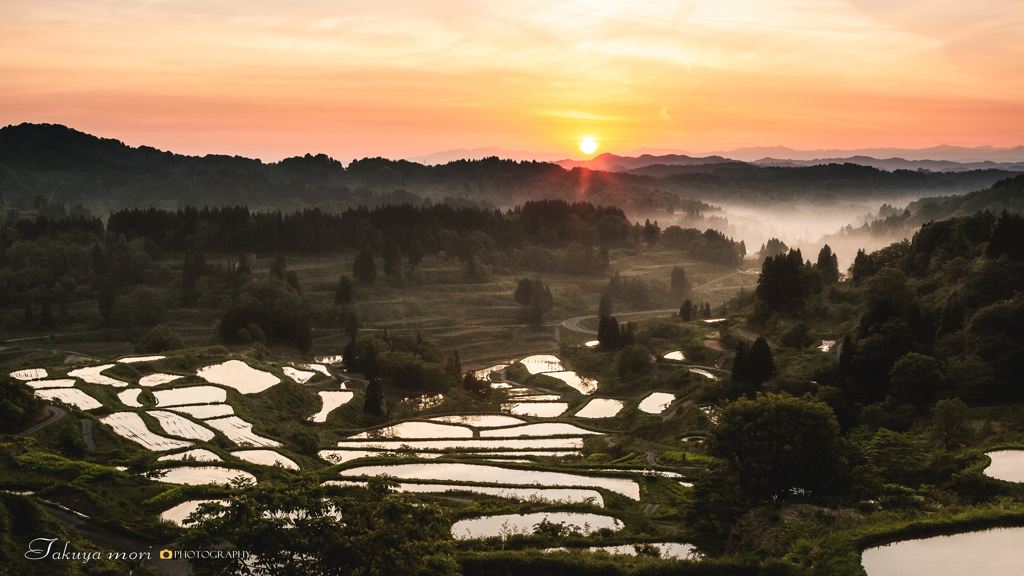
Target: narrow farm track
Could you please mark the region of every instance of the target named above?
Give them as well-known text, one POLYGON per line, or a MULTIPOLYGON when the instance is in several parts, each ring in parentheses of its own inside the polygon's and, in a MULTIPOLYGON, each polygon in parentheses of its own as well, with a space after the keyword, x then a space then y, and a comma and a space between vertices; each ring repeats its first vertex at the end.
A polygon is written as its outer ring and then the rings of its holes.
POLYGON ((51 415, 47 420, 35 425, 20 433, 20 435, 29 436, 42 429, 57 422, 68 415, 70 413, 63 408, 51 405, 47 405, 46 409, 51 415))

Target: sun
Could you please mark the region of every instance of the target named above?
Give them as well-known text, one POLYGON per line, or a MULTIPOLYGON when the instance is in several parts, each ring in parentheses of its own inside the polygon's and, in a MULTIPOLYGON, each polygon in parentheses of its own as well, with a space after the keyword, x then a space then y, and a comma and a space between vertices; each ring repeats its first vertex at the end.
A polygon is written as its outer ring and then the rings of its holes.
POLYGON ((599 147, 599 138, 592 136, 582 136, 578 138, 578 146, 583 153, 589 155, 594 153, 599 147))

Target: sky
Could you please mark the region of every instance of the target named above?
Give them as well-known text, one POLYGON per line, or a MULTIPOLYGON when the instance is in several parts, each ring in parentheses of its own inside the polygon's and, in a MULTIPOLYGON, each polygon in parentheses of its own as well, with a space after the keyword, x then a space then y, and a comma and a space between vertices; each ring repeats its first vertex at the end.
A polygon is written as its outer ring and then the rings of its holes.
POLYGON ((1024 144, 1024 2, 1017 0, 687 0, 673 2, 650 0, 412 0, 292 0, 286 3, 257 0, 0 0, 0 124, 59 123, 96 135, 187 154, 235 154, 273 161, 298 154, 323 152, 341 160, 377 156, 401 158, 460 148, 493 147, 587 157, 577 147, 582 136, 596 137, 601 152, 621 153, 643 147, 700 152, 750 146, 787 146, 795 149, 1010 145, 1024 144))

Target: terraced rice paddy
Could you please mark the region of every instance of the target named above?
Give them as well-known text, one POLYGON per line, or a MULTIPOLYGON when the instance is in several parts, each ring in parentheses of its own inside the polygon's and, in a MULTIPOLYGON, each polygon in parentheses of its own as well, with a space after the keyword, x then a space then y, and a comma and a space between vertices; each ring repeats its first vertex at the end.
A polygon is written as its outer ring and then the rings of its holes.
POLYGON ((226 401, 227 395, 224 389, 212 386, 206 386, 200 385, 153 392, 157 406, 177 406, 193 404, 209 404, 222 403, 226 401))
POLYGON ((517 402, 502 405, 503 412, 506 409, 511 415, 542 417, 556 417, 565 412, 568 408, 568 404, 563 402, 517 402))
POLYGON ((52 380, 36 380, 24 382, 29 386, 35 389, 56 388, 69 388, 74 387, 76 380, 74 379, 56 379, 52 380))
POLYGON ((525 436, 573 436, 599 434, 601 433, 583 429, 571 424, 557 423, 536 423, 528 424, 507 428, 484 430, 480 432, 480 437, 511 438, 525 436))
POLYGON ((246 471, 216 466, 184 466, 175 468, 165 469, 166 473, 159 481, 174 484, 194 485, 217 484, 226 485, 234 478, 241 477, 256 483, 256 477, 246 471))
POLYGON ((564 367, 560 359, 552 355, 533 355, 519 360, 529 372, 531 374, 536 374, 550 372, 556 372, 563 371, 564 367))
POLYGON ((142 391, 141 389, 133 388, 118 393, 117 395, 122 404, 131 407, 140 407, 144 406, 137 400, 142 391))
POLYGON ((835 346, 836 342, 835 340, 823 340, 821 344, 816 348, 823 352, 830 352, 831 348, 835 346))
MULTIPOLYGON (((597 490, 577 489, 543 488, 520 488, 485 486, 441 484, 400 483, 398 488, 399 492, 423 493, 467 492, 523 501, 534 501, 573 504, 590 504, 597 507, 604 507, 604 499, 597 490)), ((328 481, 324 485, 350 485, 359 483, 328 481)))
POLYGON ((181 406, 176 406, 171 409, 177 412, 183 413, 196 418, 201 419, 215 418, 234 414, 233 409, 229 404, 211 404, 209 405, 181 406))
POLYGON ((522 449, 545 450, 581 449, 584 441, 580 438, 519 439, 492 438, 488 439, 439 440, 413 440, 397 439, 338 441, 338 448, 397 450, 406 444, 414 450, 481 450, 492 451, 522 449))
POLYGON ((578 391, 582 394, 587 395, 593 394, 598 389, 598 381, 593 379, 579 376, 576 372, 568 371, 546 372, 546 376, 557 378, 578 391))
POLYGON ((348 391, 321 391, 317 393, 320 398, 322 403, 322 407, 320 411, 309 418, 310 421, 321 423, 326 422, 327 417, 330 412, 350 401, 354 397, 354 392, 348 391))
MULTIPOLYGON (((318 453, 319 457, 333 464, 337 464, 365 458, 382 456, 395 457, 413 457, 427 459, 437 458, 448 454, 441 452, 410 452, 395 446, 394 450, 377 449, 371 450, 346 450, 336 449, 322 450, 318 453)), ((547 457, 558 458, 580 456, 579 451, 561 450, 523 450, 519 451, 485 451, 463 452, 458 456, 486 459, 491 462, 508 461, 530 461, 529 457, 547 457)))
POLYGON ((150 356, 145 356, 127 357, 119 359, 118 362, 123 363, 137 363, 155 361, 161 360, 166 358, 166 356, 158 355, 154 355, 150 356))
POLYGON ((563 523, 573 526, 583 535, 588 535, 600 529, 620 530, 625 526, 615 517, 589 513, 559 512, 551 513, 537 513, 518 515, 501 515, 461 520, 451 527, 452 536, 457 539, 474 539, 494 537, 504 537, 515 534, 533 534, 535 526, 546 520, 552 523, 563 523))
MULTIPOLYGON (((699 555, 694 546, 690 544, 670 542, 671 543, 658 543, 646 544, 655 548, 658 552, 660 558, 669 559, 688 559, 695 560, 699 559, 699 555)), ((620 555, 637 556, 636 545, 632 544, 625 544, 627 545, 599 547, 591 547, 586 550, 590 552, 604 552, 615 555, 620 555)), ((544 550, 547 552, 568 551, 565 548, 544 550)))
POLYGON ((497 364, 492 366, 491 366, 474 372, 474 376, 479 380, 489 381, 491 375, 507 368, 509 364, 497 364))
POLYGON ((691 368, 689 371, 692 373, 700 375, 705 377, 709 379, 718 380, 718 377, 705 370, 697 368, 691 368))
POLYGON ((47 371, 42 368, 30 368, 9 373, 11 377, 19 380, 26 381, 35 380, 45 378, 48 376, 47 371))
MULTIPOLYGON (((395 456, 410 457, 409 453, 404 452, 400 453, 383 450, 322 450, 318 452, 318 457, 333 464, 339 464, 364 458, 368 458, 382 456, 395 456)), ((415 452, 410 454, 416 458, 436 458, 442 456, 442 453, 434 453, 415 452)))
POLYGON ((212 431, 180 415, 164 411, 154 410, 146 413, 157 419, 163 429, 167 434, 178 437, 205 441, 209 441, 213 439, 215 435, 212 431))
POLYGON ((999 450, 986 453, 991 458, 991 464, 983 470, 984 474, 992 478, 1008 482, 1013 482, 1017 483, 1024 482, 1024 450, 999 450))
POLYGON ((600 343, 598 340, 592 340, 585 342, 585 346, 589 348, 597 347, 600 343))
POLYGON ((897 576, 916 575, 939 576, 958 576, 980 574, 987 576, 1019 576, 1024 562, 1024 527, 1003 528, 913 540, 907 540, 865 550, 862 555, 862 565, 868 576, 897 576))
POLYGON ((235 416, 229 416, 229 417, 206 420, 205 423, 214 428, 220 431, 232 441, 241 446, 249 445, 257 447, 264 447, 271 448, 282 447, 279 442, 257 435, 252 432, 252 424, 246 422, 235 416))
POLYGON ((681 351, 674 351, 664 354, 663 358, 667 360, 678 361, 685 361, 685 354, 681 351))
POLYGON ((168 383, 183 377, 184 376, 170 374, 158 373, 154 373, 140 378, 139 385, 145 387, 153 387, 168 383))
POLYGON ((658 392, 651 394, 641 401, 638 407, 640 411, 650 414, 662 414, 675 399, 673 394, 658 392))
POLYGON ((409 421, 360 433, 347 438, 352 439, 368 439, 401 438, 417 439, 432 438, 469 438, 473 436, 473 431, 469 428, 462 426, 429 422, 409 421))
POLYGON ((575 413, 575 417, 595 419, 593 418, 607 418, 614 417, 624 407, 624 402, 620 400, 596 398, 587 403, 582 409, 575 413))
POLYGON ((76 388, 58 388, 54 389, 36 390, 35 395, 47 400, 54 401, 59 401, 76 407, 83 410, 90 410, 100 408, 104 405, 94 398, 82 391, 76 388))
POLYGON ((286 366, 281 369, 285 375, 297 383, 302 384, 313 378, 316 374, 315 372, 299 370, 291 367, 286 366))
POLYGON ((297 367, 302 369, 311 370, 318 372, 330 378, 332 376, 328 369, 324 365, 320 364, 298 364, 297 367))
POLYGON ((223 363, 202 368, 197 372, 198 376, 211 383, 231 387, 243 394, 252 394, 261 392, 281 381, 273 374, 252 368, 244 362, 237 360, 230 360, 223 363))
POLYGON ((135 442, 147 449, 153 451, 167 451, 190 447, 193 443, 161 436, 150 431, 140 416, 133 412, 116 412, 107 416, 100 418, 101 422, 108 425, 119 435, 135 442))
POLYGON ((366 466, 353 468, 339 472, 342 477, 376 476, 382 474, 388 474, 403 480, 419 480, 458 481, 493 484, 516 485, 539 485, 547 487, 582 487, 601 488, 621 494, 637 501, 640 497, 639 485, 634 480, 594 476, 587 476, 557 472, 517 469, 475 464, 451 463, 414 463, 389 466, 366 466))
POLYGON ((226 500, 212 500, 192 500, 177 505, 167 510, 160 514, 160 519, 181 526, 185 526, 185 520, 192 514, 196 512, 201 504, 210 503, 219 503, 226 504, 226 500))
POLYGON ((114 366, 114 364, 105 364, 107 365, 96 366, 77 369, 69 372, 68 375, 92 384, 105 385, 116 387, 125 387, 129 385, 127 382, 108 377, 101 374, 101 372, 114 366))
POLYGON ((430 420, 444 423, 465 425, 477 427, 494 427, 518 425, 527 423, 523 420, 509 416, 499 415, 452 415, 432 418, 430 420))
POLYGON ((268 450, 240 450, 232 452, 233 456, 252 463, 267 466, 271 466, 280 465, 285 468, 294 470, 298 470, 299 466, 292 460, 274 451, 268 450))
POLYGON ((182 461, 188 459, 192 459, 198 462, 219 462, 223 460, 217 454, 205 449, 194 449, 179 453, 165 455, 157 458, 158 461, 182 461))

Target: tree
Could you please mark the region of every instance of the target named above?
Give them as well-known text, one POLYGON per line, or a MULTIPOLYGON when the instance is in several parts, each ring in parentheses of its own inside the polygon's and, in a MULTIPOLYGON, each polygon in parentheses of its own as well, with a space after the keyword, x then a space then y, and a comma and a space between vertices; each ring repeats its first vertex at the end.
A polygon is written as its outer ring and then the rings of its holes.
POLYGON ((375 282, 377 275, 377 270, 373 254, 369 245, 366 245, 356 256, 353 263, 353 278, 358 282, 365 285, 371 285, 375 282))
POLYGON ((515 301, 524 307, 529 306, 532 301, 534 292, 533 283, 529 278, 522 278, 519 282, 513 296, 515 301))
POLYGON ((687 299, 683 303, 680 308, 679 314, 682 320, 688 322, 692 320, 693 316, 693 309, 694 307, 691 301, 687 299))
POLYGON ((49 300, 45 300, 42 305, 40 317, 40 327, 44 329, 53 329, 56 325, 49 300))
POLYGON ((972 438, 973 431, 968 422, 968 405, 958 398, 950 399, 940 400, 932 410, 932 423, 928 431, 930 437, 943 445, 944 449, 948 450, 952 447, 964 444, 972 438))
POLYGON ((383 401, 383 392, 381 383, 378 378, 372 378, 367 385, 364 395, 364 400, 363 413, 379 418, 381 414, 381 409, 383 401))
POLYGON ((165 325, 158 325, 149 331, 139 342, 135 347, 135 353, 159 353, 167 351, 185 348, 186 346, 184 342, 178 335, 174 333, 165 325))
POLYGON ((822 280, 825 285, 830 285, 839 281, 839 275, 838 260, 836 255, 832 253, 831 248, 826 244, 819 252, 815 267, 820 271, 822 280))
POLYGON ((600 346, 607 349, 615 350, 621 348, 620 337, 620 330, 617 320, 612 316, 601 316, 599 320, 598 333, 598 341, 600 346))
POLYGON ((749 496, 760 499, 792 497, 795 489, 804 489, 815 495, 826 493, 839 472, 843 447, 838 423, 830 408, 825 403, 782 395, 771 394, 753 399, 741 399, 725 405, 720 412, 718 423, 711 427, 706 442, 708 453, 723 460, 727 471, 749 496))
POLYGON ((414 240, 410 244, 407 256, 411 269, 415 270, 415 269, 422 260, 426 253, 422 244, 418 240, 414 240))
POLYGON ((202 275, 206 273, 206 263, 204 258, 200 253, 193 251, 189 251, 185 255, 182 266, 182 303, 187 306, 195 305, 199 297, 196 287, 198 281, 202 275))
POLYGON ((442 507, 420 501, 413 496, 395 493, 395 483, 388 476, 370 479, 365 490, 350 496, 331 496, 314 475, 305 475, 261 482, 256 486, 239 482, 225 505, 216 502, 201 505, 197 513, 198 522, 187 529, 182 538, 183 545, 193 550, 220 549, 227 543, 226 551, 252 551, 250 558, 205 558, 192 562, 196 576, 265 574, 271 576, 452 576, 458 571, 451 548, 450 523, 442 507))
POLYGON ((352 299, 352 287, 348 276, 342 275, 339 280, 335 293, 334 300, 336 305, 342 305, 351 303, 352 299))
POLYGON ((453 379, 458 380, 462 374, 462 369, 459 354, 457 349, 455 349, 446 356, 444 363, 444 370, 453 379))
POLYGON ((0 378, 0 433, 11 434, 20 432, 42 417, 45 412, 46 402, 35 396, 34 390, 27 385, 4 374, 0 378))
POLYGON ((766 339, 762 336, 757 338, 750 349, 749 361, 750 369, 750 379, 759 386, 773 377, 776 370, 772 353, 766 339))
POLYGON ((898 360, 894 365, 890 374, 890 379, 894 396, 907 403, 916 404, 926 403, 935 398, 937 392, 943 388, 945 383, 939 362, 932 357, 914 352, 910 352, 898 360))
POLYGON ((616 371, 620 377, 624 377, 628 375, 640 373, 650 365, 650 353, 646 346, 635 344, 624 346, 616 357, 616 371))
POLYGON ((286 275, 286 280, 287 284, 293 288, 297 294, 301 295, 302 293, 300 282, 297 273, 294 271, 288 271, 286 275))
POLYGON ((661 234, 661 230, 656 221, 652 224, 649 219, 647 219, 643 228, 643 233, 644 241, 649 245, 653 245, 658 243, 661 234))
POLYGON ((277 255, 269 270, 270 277, 271 276, 284 281, 287 267, 286 259, 281 255, 277 255))
POLYGON ((490 394, 491 389, 488 384, 477 379, 475 375, 474 371, 467 371, 463 379, 463 387, 466 391, 477 395, 486 396, 490 394))

